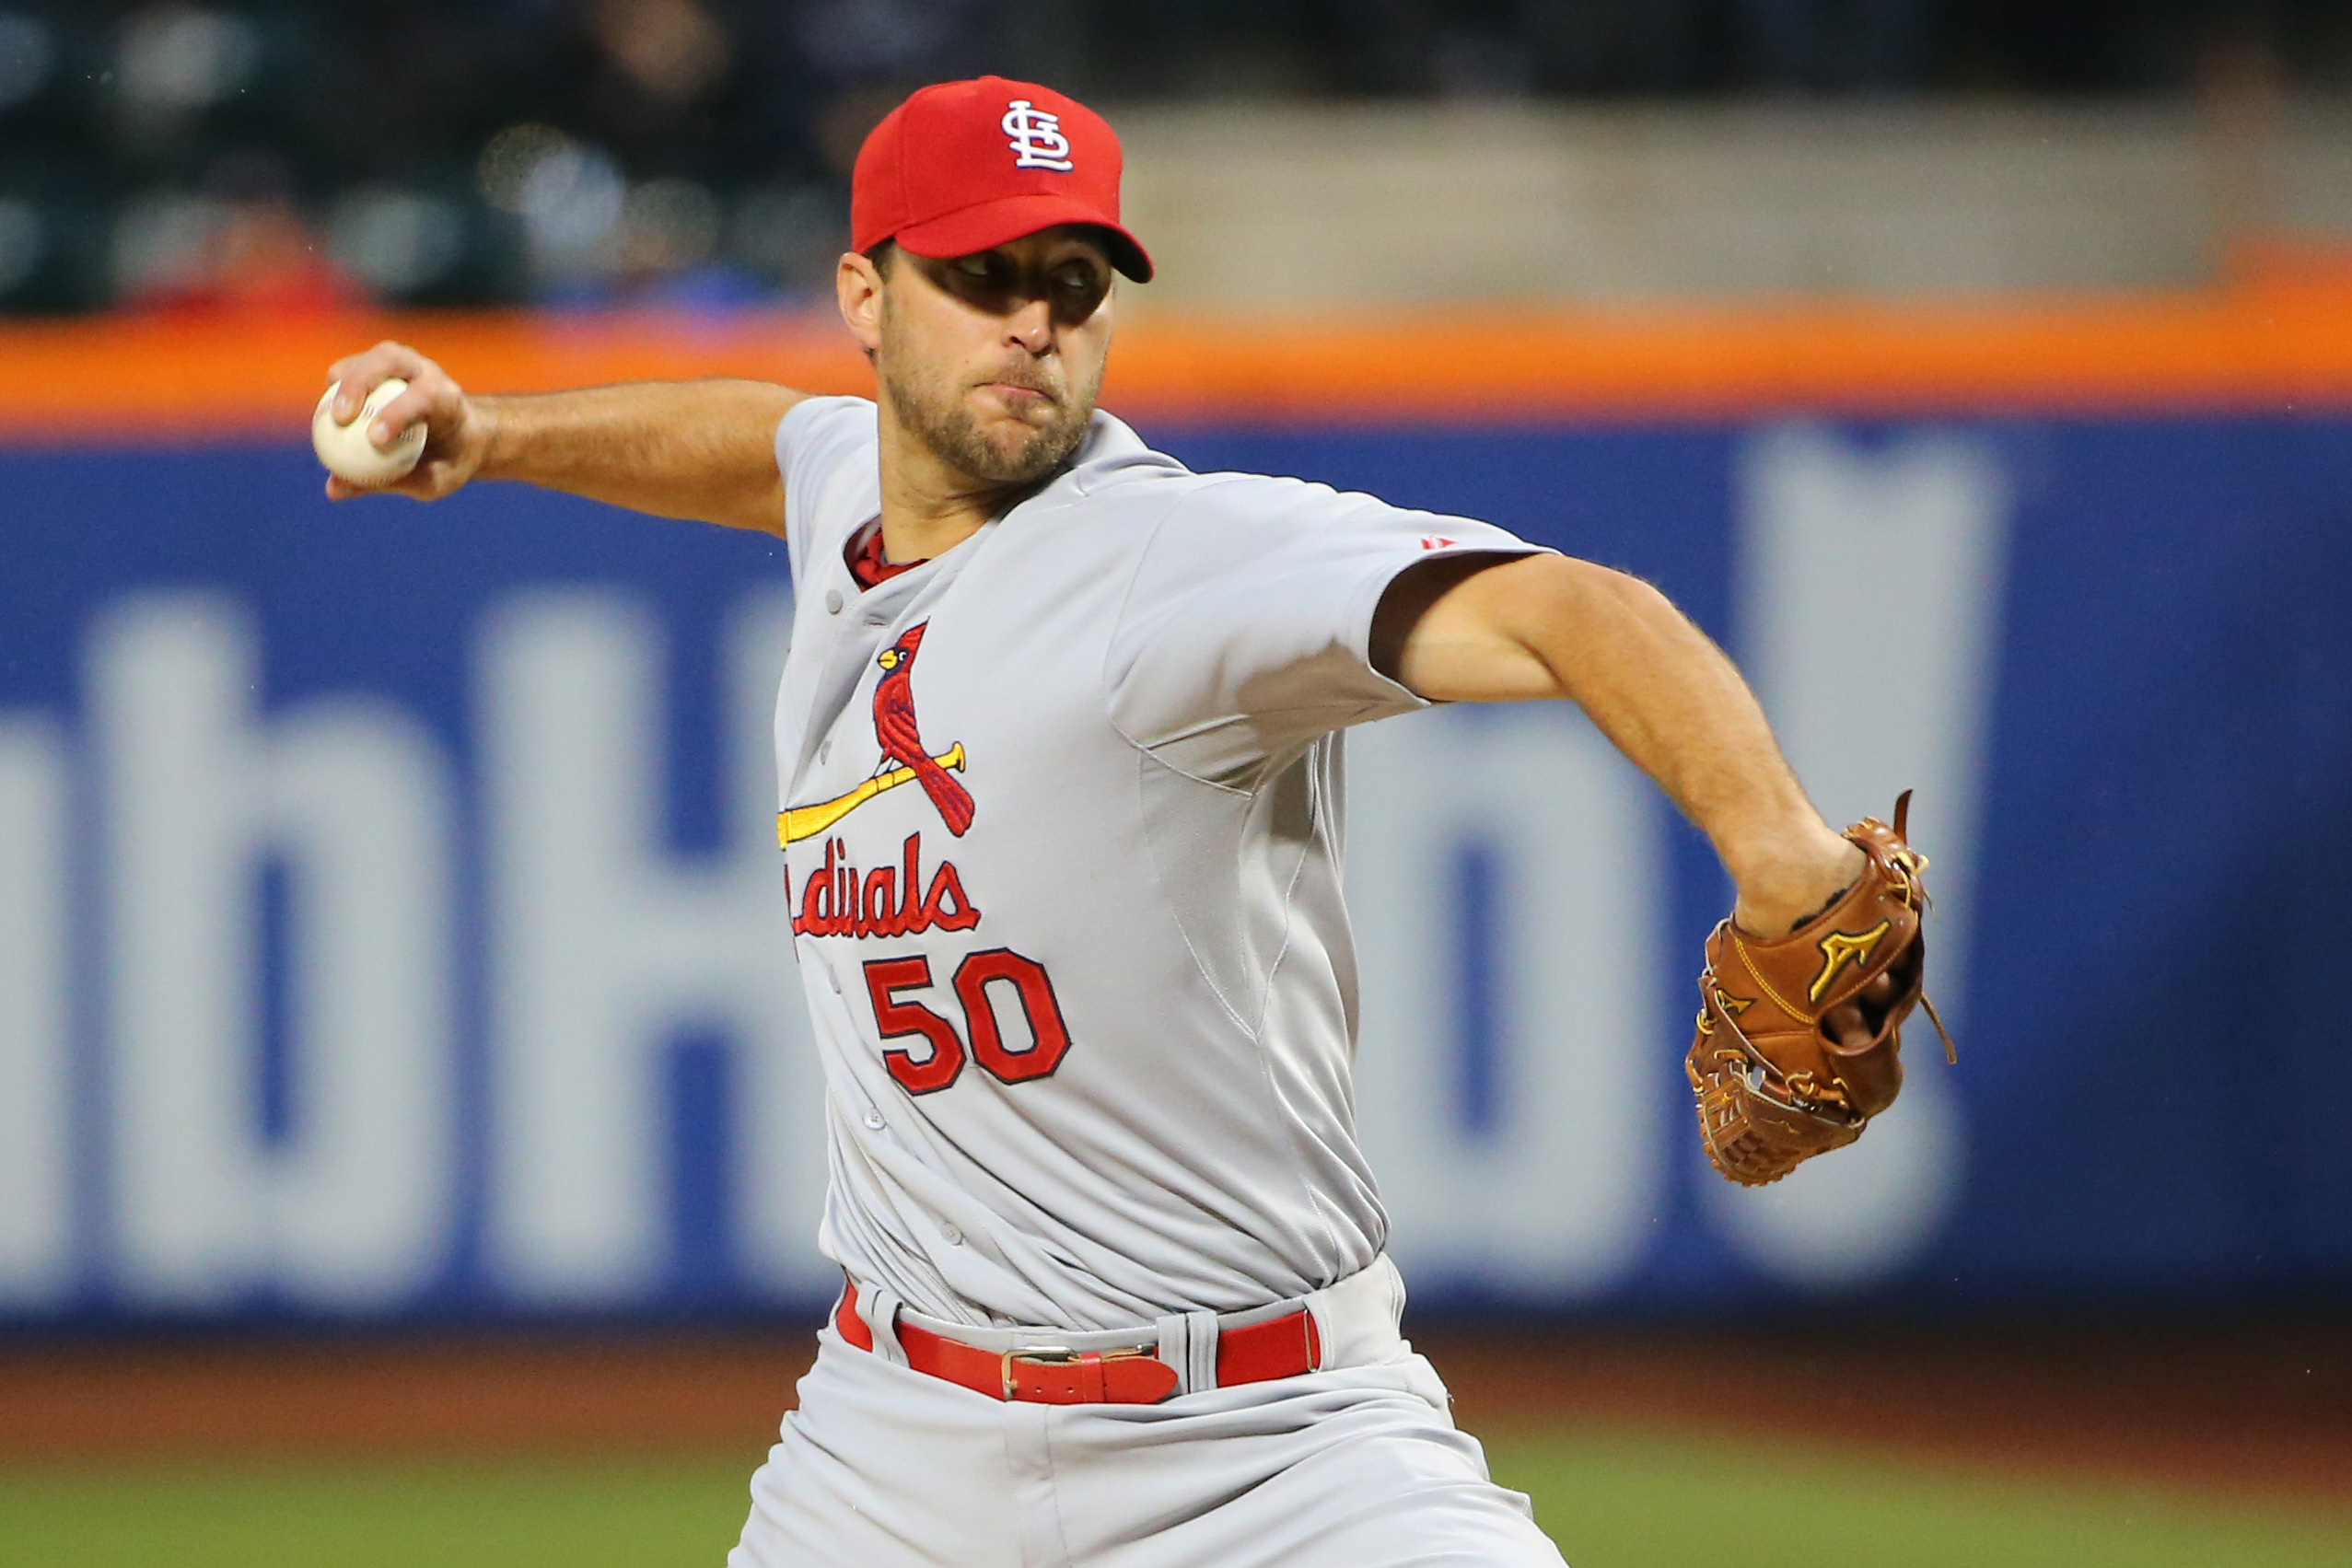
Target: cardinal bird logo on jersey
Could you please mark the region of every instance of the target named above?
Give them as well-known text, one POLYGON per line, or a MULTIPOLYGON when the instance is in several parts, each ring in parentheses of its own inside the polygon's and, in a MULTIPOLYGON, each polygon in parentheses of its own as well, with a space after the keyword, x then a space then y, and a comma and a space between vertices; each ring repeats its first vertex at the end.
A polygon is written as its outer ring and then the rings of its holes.
MULTIPOLYGON (((877 661, 885 673, 875 689, 874 723, 886 764, 893 762, 909 769, 939 812, 950 833, 961 837, 973 820, 974 803, 967 788, 926 749, 919 733, 911 684, 913 668, 928 622, 913 625, 877 661)), ((961 761, 961 747, 949 753, 961 761)))
POLYGON ((928 622, 911 627, 876 659, 883 673, 873 694, 873 720, 882 757, 875 773, 846 793, 828 801, 786 809, 778 816, 779 846, 821 835, 867 801, 883 793, 911 783, 918 784, 935 806, 952 836, 963 836, 974 819, 974 798, 955 774, 965 767, 965 753, 960 742, 935 755, 925 744, 920 733, 912 686, 913 668, 928 622))

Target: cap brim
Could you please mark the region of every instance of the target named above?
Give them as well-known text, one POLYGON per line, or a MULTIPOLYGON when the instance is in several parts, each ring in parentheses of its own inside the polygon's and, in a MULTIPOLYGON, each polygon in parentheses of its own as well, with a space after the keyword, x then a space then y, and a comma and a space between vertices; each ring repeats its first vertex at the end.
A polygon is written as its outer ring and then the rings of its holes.
POLYGON ((891 238, 905 250, 926 258, 945 260, 985 250, 1050 227, 1064 225, 1084 225, 1102 231, 1115 270, 1137 282, 1149 282, 1155 269, 1146 250, 1122 226, 1105 221, 1092 206, 1071 197, 1053 194, 1030 194, 987 201, 902 228, 891 238))

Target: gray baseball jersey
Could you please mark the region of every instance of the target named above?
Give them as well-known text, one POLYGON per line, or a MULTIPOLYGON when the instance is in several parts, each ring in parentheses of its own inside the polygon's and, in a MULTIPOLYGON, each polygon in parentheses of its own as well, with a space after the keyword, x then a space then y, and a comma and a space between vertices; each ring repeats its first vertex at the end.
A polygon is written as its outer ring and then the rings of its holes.
POLYGON ((1235 1310, 1300 1295, 1365 1269, 1382 1250, 1387 1223, 1354 1133, 1350 1085, 1356 984, 1340 883, 1343 728, 1425 704, 1368 665, 1368 638, 1380 596, 1400 570, 1438 553, 1532 550, 1502 529, 1295 481, 1189 471, 1100 412, 1069 470, 944 555, 862 591, 844 555, 879 515, 876 409, 865 400, 824 397, 798 404, 777 431, 797 615, 775 719, 781 817, 798 961, 827 1077, 831 1187, 820 1245, 853 1274, 949 1322, 1107 1330, 1187 1310, 1235 1310))

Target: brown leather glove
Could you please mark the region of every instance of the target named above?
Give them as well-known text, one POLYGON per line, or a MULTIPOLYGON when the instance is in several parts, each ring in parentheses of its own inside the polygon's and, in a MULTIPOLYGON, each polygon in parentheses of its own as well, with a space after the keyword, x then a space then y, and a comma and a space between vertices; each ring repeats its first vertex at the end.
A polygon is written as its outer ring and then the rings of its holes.
MULTIPOLYGON (((1776 1180, 1808 1157, 1855 1142, 1868 1121, 1892 1104, 1900 1089, 1899 1028, 1915 1005, 1924 1001, 1921 915, 1928 900, 1918 877, 1928 863, 1904 842, 1910 791, 1896 802, 1893 827, 1868 818, 1845 831, 1869 858, 1863 875, 1827 908, 1784 936, 1759 940, 1725 919, 1707 939, 1695 1038, 1685 1062, 1705 1145, 1716 1169, 1733 1182, 1756 1187, 1776 1180)), ((1957 1056, 1930 1003, 1927 1008, 1950 1059, 1957 1056)))

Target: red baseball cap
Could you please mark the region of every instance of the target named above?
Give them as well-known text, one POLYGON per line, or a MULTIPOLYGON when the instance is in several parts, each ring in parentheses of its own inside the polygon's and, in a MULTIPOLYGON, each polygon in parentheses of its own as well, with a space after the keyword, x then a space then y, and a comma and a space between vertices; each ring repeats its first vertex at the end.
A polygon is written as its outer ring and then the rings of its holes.
POLYGON ((1149 281, 1154 270, 1147 253, 1119 222, 1122 155, 1116 134, 1100 116, 1066 96, 1035 84, 988 76, 922 87, 891 111, 867 136, 856 161, 852 182, 851 226, 853 248, 867 252, 888 239, 920 256, 942 259, 969 255, 1063 223, 1093 225, 1106 230, 1113 266, 1137 282, 1149 281))

